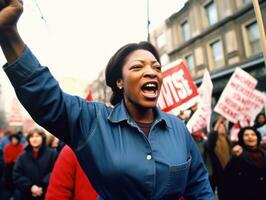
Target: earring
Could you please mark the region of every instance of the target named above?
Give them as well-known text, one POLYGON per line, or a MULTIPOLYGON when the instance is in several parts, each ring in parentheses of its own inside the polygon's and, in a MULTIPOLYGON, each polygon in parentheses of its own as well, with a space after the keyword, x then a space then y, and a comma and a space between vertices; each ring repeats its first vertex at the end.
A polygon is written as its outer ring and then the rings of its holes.
POLYGON ((122 86, 117 87, 121 90, 122 88, 122 86))

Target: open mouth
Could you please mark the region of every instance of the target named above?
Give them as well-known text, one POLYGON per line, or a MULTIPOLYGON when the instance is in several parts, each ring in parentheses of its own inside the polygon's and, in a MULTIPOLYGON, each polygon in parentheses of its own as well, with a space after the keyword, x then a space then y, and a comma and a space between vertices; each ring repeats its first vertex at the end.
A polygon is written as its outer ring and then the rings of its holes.
POLYGON ((145 83, 141 88, 142 91, 145 97, 150 98, 156 98, 158 95, 159 87, 157 82, 147 82, 149 83, 145 83))

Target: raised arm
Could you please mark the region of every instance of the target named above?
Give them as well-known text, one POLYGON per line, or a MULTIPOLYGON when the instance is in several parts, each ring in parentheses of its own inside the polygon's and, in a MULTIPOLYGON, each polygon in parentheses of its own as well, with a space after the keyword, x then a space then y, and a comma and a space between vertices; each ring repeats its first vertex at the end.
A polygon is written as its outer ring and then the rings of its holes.
POLYGON ((9 64, 14 63, 20 56, 25 48, 25 45, 18 32, 17 27, 17 23, 19 18, 23 11, 23 4, 22 0, 0 0, 0 44, 3 52, 9 64))
POLYGON ((55 78, 53 77, 48 68, 41 65, 38 60, 22 40, 17 30, 17 22, 23 10, 23 6, 22 1, 16 0, 0 0, 0 44, 3 51, 8 62, 3 68, 15 90, 17 96, 24 107, 35 121, 44 128, 55 135, 70 146, 75 148, 79 145, 86 141, 86 139, 91 130, 93 122, 95 118, 97 107, 96 103, 87 103, 84 99, 67 94, 63 92, 55 78))

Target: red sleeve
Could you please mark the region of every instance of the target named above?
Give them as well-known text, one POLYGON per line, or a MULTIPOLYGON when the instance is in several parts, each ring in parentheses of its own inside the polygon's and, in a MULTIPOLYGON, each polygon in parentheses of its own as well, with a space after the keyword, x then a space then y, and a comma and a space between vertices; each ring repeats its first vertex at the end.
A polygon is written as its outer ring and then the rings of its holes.
POLYGON ((75 198, 76 200, 83 199, 96 200, 98 196, 98 195, 94 189, 86 175, 82 169, 77 159, 76 160, 76 169, 75 186, 75 198))
POLYGON ((72 199, 73 196, 74 186, 75 169, 75 159, 74 154, 70 148, 65 145, 58 157, 53 169, 46 194, 46 200, 67 200, 72 199))

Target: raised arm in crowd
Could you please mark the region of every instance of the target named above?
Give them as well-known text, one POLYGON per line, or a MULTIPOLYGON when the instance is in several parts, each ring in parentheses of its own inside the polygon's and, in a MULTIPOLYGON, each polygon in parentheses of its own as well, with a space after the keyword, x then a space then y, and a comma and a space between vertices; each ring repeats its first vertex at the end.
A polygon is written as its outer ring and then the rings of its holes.
POLYGON ((43 67, 22 40, 17 29, 17 22, 23 10, 23 2, 18 0, 0 0, 0 44, 7 60, 7 64, 3 68, 15 90, 17 97, 36 122, 70 146, 75 153, 84 172, 99 195, 99 199, 111 200, 124 199, 130 200, 151 199, 155 200, 164 199, 177 199, 182 196, 187 199, 202 200, 214 199, 207 173, 196 145, 186 127, 176 116, 164 113, 156 106, 162 83, 161 65, 158 52, 153 45, 147 42, 131 43, 122 47, 112 56, 107 65, 105 73, 106 84, 114 91, 110 101, 113 106, 109 107, 101 103, 89 102, 81 98, 64 93, 47 67, 43 67))

